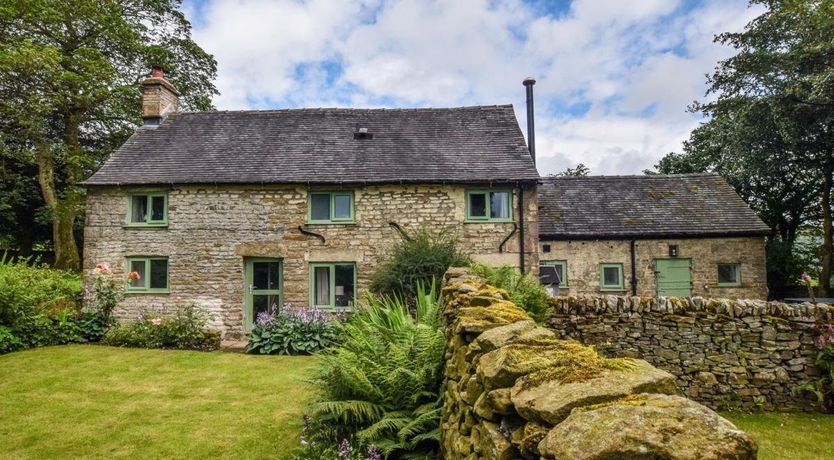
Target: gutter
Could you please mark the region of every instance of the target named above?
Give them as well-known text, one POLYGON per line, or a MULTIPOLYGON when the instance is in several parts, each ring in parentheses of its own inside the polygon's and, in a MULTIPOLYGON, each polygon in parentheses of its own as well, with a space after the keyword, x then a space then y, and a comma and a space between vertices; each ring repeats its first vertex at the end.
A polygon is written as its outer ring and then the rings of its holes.
POLYGON ((631 286, 632 296, 637 296, 637 291, 638 283, 636 271, 636 240, 631 238, 630 243, 630 248, 631 282, 631 286))
POLYGON ((523 185, 519 184, 519 198, 518 200, 519 206, 519 254, 520 259, 519 263, 519 267, 522 274, 526 273, 525 266, 525 236, 524 213, 524 196, 523 198, 524 190, 523 185))

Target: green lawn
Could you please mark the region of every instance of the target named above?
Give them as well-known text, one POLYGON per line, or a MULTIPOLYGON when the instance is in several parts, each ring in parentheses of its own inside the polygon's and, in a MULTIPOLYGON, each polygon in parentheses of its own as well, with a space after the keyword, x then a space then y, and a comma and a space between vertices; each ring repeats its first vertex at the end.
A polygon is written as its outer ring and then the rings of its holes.
POLYGON ((812 414, 786 414, 772 413, 747 415, 729 413, 723 415, 734 423, 740 428, 750 433, 759 445, 759 460, 788 460, 834 459, 834 415, 812 414))
POLYGON ((297 446, 303 407, 310 394, 303 381, 314 364, 314 358, 258 356, 233 353, 127 349, 86 345, 73 345, 38 349, 0 356, 0 459, 97 458, 233 458, 237 459, 288 458, 290 450, 297 446))

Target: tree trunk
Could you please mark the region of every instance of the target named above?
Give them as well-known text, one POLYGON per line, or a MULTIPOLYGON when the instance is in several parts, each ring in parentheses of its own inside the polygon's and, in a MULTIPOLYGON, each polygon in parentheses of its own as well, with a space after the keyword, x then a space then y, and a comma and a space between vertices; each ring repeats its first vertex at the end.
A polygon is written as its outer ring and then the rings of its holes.
POLYGON ((824 172, 822 192, 823 241, 821 256, 821 268, 819 284, 819 297, 832 297, 831 281, 832 267, 833 263, 832 258, 832 251, 834 244, 832 240, 832 182, 834 182, 834 170, 828 167, 824 172))
POLYGON ((48 147, 43 145, 37 145, 37 153, 38 179, 43 197, 51 213, 52 220, 53 242, 55 253, 55 264, 56 268, 79 271, 81 266, 78 248, 74 235, 74 222, 75 214, 70 203, 66 203, 59 199, 55 184, 55 176, 54 159, 48 147))

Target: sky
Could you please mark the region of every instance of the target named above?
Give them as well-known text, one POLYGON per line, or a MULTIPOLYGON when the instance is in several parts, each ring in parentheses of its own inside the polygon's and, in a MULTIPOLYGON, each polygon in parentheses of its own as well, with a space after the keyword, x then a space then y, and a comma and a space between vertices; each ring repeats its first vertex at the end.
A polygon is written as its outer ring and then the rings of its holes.
POLYGON ((539 173, 555 173, 582 162, 595 174, 640 174, 669 151, 680 151, 682 143, 703 118, 686 110, 693 101, 705 100, 706 78, 719 61, 733 55, 733 49, 713 42, 716 33, 740 30, 762 10, 748 7, 746 0, 237 0, 184 0, 183 10, 192 23, 194 40, 217 59, 219 96, 213 101, 219 110, 319 107, 451 107, 513 103, 522 130, 526 133, 524 77, 535 77, 536 145, 539 173))

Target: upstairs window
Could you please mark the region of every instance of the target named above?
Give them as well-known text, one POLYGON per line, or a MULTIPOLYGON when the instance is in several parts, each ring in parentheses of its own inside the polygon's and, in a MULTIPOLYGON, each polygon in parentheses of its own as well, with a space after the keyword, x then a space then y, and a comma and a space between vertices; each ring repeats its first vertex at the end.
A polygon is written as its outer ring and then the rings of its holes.
POLYGON ((741 282, 740 264, 736 263, 728 263, 726 264, 718 264, 717 270, 718 286, 739 286, 741 282))
POLYGON ((127 259, 127 270, 129 274, 128 279, 127 292, 146 293, 168 293, 168 259, 165 257, 131 257, 127 259))
POLYGON ((311 304, 317 309, 348 310, 352 308, 355 302, 356 286, 356 269, 354 263, 314 263, 310 265, 311 271, 311 286, 310 290, 311 304))
POLYGON ((308 198, 309 215, 308 218, 309 223, 321 224, 334 223, 350 223, 354 222, 354 200, 352 192, 310 192, 308 198))
POLYGON ((624 290, 623 273, 623 264, 608 263, 600 264, 600 290, 605 291, 619 291, 624 290))
POLYGON ((138 193, 130 195, 128 210, 127 223, 131 226, 167 226, 167 202, 168 200, 167 193, 160 192, 154 193, 138 193))
POLYGON ((480 222, 507 222, 512 220, 512 193, 508 190, 470 190, 466 192, 466 217, 467 221, 480 222))

